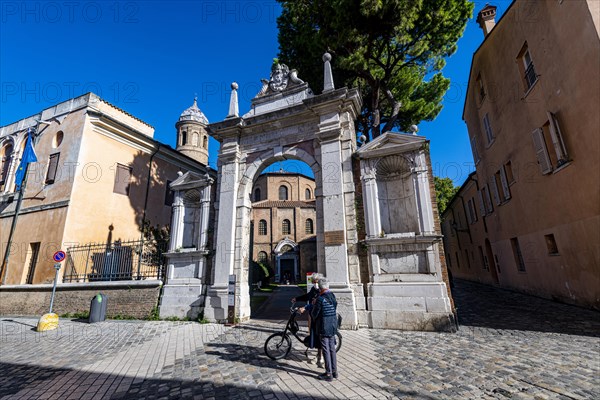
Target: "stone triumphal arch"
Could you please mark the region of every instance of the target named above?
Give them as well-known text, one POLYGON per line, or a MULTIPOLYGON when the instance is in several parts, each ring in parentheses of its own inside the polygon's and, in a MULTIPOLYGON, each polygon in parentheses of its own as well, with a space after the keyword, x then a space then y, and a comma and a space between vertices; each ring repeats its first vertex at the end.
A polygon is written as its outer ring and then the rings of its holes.
POLYGON ((360 110, 361 101, 357 90, 334 89, 328 55, 325 59, 325 88, 322 94, 314 95, 307 83, 299 79, 295 71, 282 64, 274 64, 269 81, 264 80, 263 88, 252 101, 251 110, 240 117, 237 112, 237 86, 232 85, 232 101, 228 117, 223 121, 209 125, 212 134, 221 144, 218 160, 219 175, 215 200, 216 218, 215 247, 212 282, 208 289, 204 316, 209 319, 222 320, 227 318, 228 302, 228 276, 234 274, 237 278, 235 296, 235 316, 242 321, 250 316, 249 288, 247 282, 249 276, 251 196, 253 182, 267 166, 276 161, 293 159, 302 161, 309 165, 314 175, 316 185, 315 194, 318 219, 316 223, 318 271, 327 275, 338 298, 340 312, 344 314, 345 324, 357 326, 357 301, 364 303, 363 289, 359 282, 354 190, 355 186, 352 170, 352 156, 356 149, 356 137, 353 122, 360 110))
MULTIPOLYGON (((426 330, 452 329, 452 305, 444 277, 443 253, 427 139, 421 136, 389 132, 357 148, 354 122, 361 108, 360 93, 354 89, 334 89, 329 54, 324 54, 324 91, 317 95, 291 70, 283 64, 273 64, 270 80, 263 80, 263 87, 251 102, 251 110, 240 117, 237 102, 237 84, 233 83, 228 116, 223 121, 207 125, 207 129, 220 143, 216 183, 210 176, 197 176, 188 172, 171 184, 175 197, 167 277, 161 301, 161 316, 184 316, 195 318, 202 313, 209 321, 244 320, 250 318, 249 268, 251 259, 252 195, 253 184, 266 167, 276 161, 299 160, 310 166, 315 179, 317 265, 312 270, 326 275, 338 300, 338 311, 343 317, 343 325, 348 328, 365 327, 426 330), (193 232, 192 238, 186 238, 185 232, 193 232)), ((286 244, 294 248, 294 241, 286 244)))

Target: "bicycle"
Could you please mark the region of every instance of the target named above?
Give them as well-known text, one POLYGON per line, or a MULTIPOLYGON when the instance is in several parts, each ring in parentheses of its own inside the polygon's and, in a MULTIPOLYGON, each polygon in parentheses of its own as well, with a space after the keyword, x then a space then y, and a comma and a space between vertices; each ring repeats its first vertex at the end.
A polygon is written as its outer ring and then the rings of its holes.
MULTIPOLYGON (((300 312, 298 311, 299 307, 290 307, 290 317, 283 331, 275 333, 268 337, 265 342, 264 349, 266 355, 270 358, 274 360, 285 358, 290 352, 292 347, 292 343, 289 332, 299 341, 303 343, 306 347, 310 347, 310 334, 302 338, 298 335, 300 329, 296 319, 300 312)), ((342 336, 339 330, 336 334, 337 338, 336 348, 336 352, 338 352, 342 344, 342 336)), ((338 313, 338 328, 341 324, 341 317, 338 313)))

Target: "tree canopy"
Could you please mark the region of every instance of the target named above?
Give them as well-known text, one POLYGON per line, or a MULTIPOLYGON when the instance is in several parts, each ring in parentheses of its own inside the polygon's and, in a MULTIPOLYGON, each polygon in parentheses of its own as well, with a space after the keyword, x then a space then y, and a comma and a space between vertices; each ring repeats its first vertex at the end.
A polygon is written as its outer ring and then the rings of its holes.
POLYGON ((424 120, 429 121, 434 119, 442 109, 441 101, 451 82, 441 74, 446 58, 456 51, 456 43, 463 34, 467 21, 472 16, 473 4, 468 0, 277 0, 282 5, 282 12, 277 21, 279 30, 279 60, 299 70, 299 77, 309 82, 315 91, 321 92, 323 83, 323 66, 319 61, 325 51, 331 52, 336 86, 359 87, 363 100, 363 108, 359 117, 357 129, 369 139, 394 128, 405 131, 412 125, 424 120))
POLYGON ((447 207, 449 203, 453 198, 460 188, 454 185, 453 181, 449 177, 441 178, 434 175, 434 184, 436 192, 436 198, 440 217, 447 207))

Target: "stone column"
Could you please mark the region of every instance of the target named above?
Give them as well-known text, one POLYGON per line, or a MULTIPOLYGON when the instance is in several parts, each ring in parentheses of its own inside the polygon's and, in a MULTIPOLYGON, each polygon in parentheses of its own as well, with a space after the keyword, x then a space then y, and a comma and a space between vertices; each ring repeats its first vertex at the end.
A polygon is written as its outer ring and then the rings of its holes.
POLYGON ((433 216, 433 211, 431 201, 431 194, 429 188, 428 169, 423 152, 420 152, 415 158, 415 164, 413 176, 413 182, 414 186, 419 219, 419 225, 421 230, 420 234, 425 235, 430 235, 435 234, 435 230, 433 216))
POLYGON ((173 212, 172 216, 171 231, 171 238, 170 243, 169 252, 174 252, 178 248, 182 246, 183 239, 184 217, 184 210, 183 195, 181 191, 176 191, 174 197, 174 202, 172 206, 173 212))
POLYGON ((215 252, 213 266, 213 285, 208 289, 207 302, 205 310, 205 315, 208 320, 217 321, 223 321, 227 320, 228 302, 228 276, 233 273, 234 267, 236 220, 236 208, 239 174, 239 160, 240 156, 237 142, 223 142, 219 159, 221 172, 219 179, 218 207, 217 214, 218 228, 216 233, 214 246, 215 252))
POLYGON ((380 211, 379 208, 377 182, 375 176, 375 172, 370 170, 368 166, 363 164, 370 164, 370 161, 361 161, 362 166, 361 171, 362 174, 361 179, 363 187, 363 205, 366 224, 366 231, 367 237, 371 237, 378 236, 381 231, 380 211))
POLYGON ((208 238, 208 232, 210 209, 210 197, 211 187, 210 182, 208 185, 201 188, 201 193, 200 210, 199 208, 200 216, 200 230, 199 239, 197 245, 197 249, 202 251, 206 250, 206 246, 208 238))
POLYGON ((323 171, 322 176, 323 181, 322 188, 323 215, 327 216, 324 220, 324 246, 326 273, 329 280, 337 285, 349 284, 346 238, 345 209, 343 190, 343 178, 340 159, 341 145, 338 139, 321 142, 321 163, 323 171))

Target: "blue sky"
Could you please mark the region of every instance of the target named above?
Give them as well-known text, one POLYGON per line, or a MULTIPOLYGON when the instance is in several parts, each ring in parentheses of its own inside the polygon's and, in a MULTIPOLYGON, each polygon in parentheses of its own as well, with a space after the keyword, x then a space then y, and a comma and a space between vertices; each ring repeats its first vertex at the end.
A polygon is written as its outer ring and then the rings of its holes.
MULTIPOLYGON (((194 96, 198 95, 198 104, 211 123, 221 120, 227 115, 231 81, 239 84, 240 114, 249 110, 250 99, 260 90, 260 78, 268 78, 271 62, 278 52, 276 18, 281 10, 275 1, 78 1, 72 2, 40 1, 26 2, 1 0, 0 8, 0 125, 5 125, 38 112, 57 103, 91 91, 155 127, 155 138, 174 147, 176 134, 174 125, 181 112, 192 104, 194 96)), ((453 81, 444 101, 444 109, 435 121, 421 124, 419 134, 430 139, 434 175, 451 178, 459 186, 474 168, 466 128, 461 118, 472 54, 482 42, 483 34, 473 18, 468 24, 464 37, 458 42, 458 52, 448 59, 443 73, 453 81)), ((475 14, 488 3, 497 5, 499 16, 509 7, 511 0, 490 1, 475 1, 475 14)), ((216 167, 218 143, 212 139, 209 146, 211 166, 216 167)), ((289 165, 284 167, 309 174, 308 166, 289 165)))

